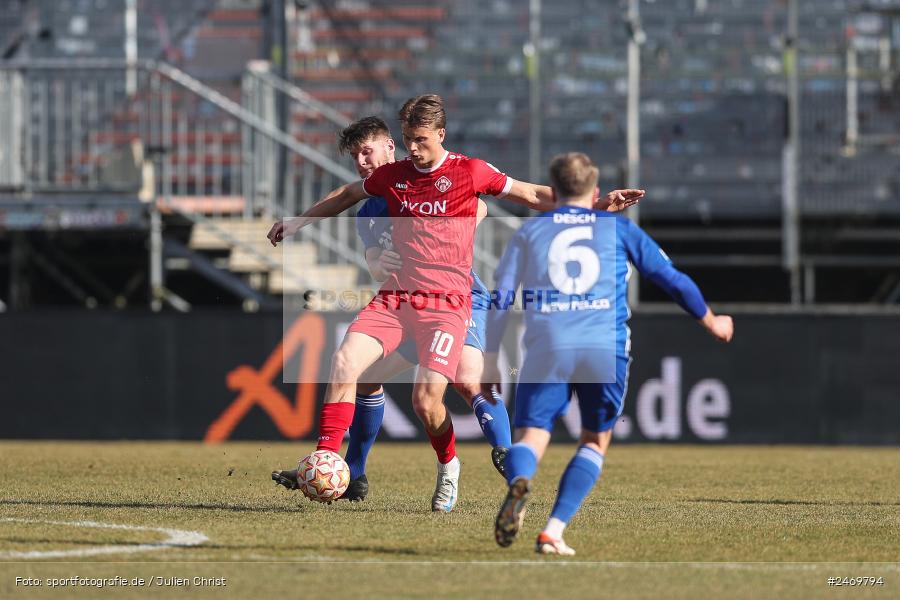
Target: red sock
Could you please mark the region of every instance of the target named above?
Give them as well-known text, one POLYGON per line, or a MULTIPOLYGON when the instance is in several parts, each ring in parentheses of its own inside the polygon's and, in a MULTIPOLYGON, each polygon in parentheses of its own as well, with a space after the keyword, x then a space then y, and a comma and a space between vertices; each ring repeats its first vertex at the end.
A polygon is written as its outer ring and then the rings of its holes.
POLYGON ((436 435, 428 434, 432 445, 436 453, 438 460, 441 464, 446 464, 452 460, 456 455, 455 444, 456 440, 452 422, 444 433, 436 435))
POLYGON ((337 402, 324 404, 320 413, 319 422, 319 433, 317 450, 329 450, 339 454, 345 433, 349 429, 354 415, 355 403, 351 402, 337 402))

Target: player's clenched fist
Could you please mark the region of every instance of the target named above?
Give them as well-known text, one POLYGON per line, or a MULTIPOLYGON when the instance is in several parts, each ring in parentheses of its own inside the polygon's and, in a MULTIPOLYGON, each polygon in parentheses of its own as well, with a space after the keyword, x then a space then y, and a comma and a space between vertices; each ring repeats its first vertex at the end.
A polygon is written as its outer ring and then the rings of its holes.
POLYGON ((399 254, 391 250, 383 249, 373 247, 366 250, 366 260, 369 266, 370 272, 375 280, 379 282, 383 282, 389 277, 391 273, 398 271, 402 266, 402 260, 399 254))
POLYGON ((267 235, 267 237, 273 246, 282 241, 287 237, 293 236, 299 229, 294 219, 289 219, 275 222, 267 235))
POLYGON ((378 260, 378 267, 385 273, 391 273, 399 270, 402 266, 402 259, 399 254, 391 250, 383 250, 380 254, 378 260))
POLYGON ((733 336, 734 327, 732 317, 727 315, 714 315, 709 309, 701 322, 711 335, 720 341, 726 342, 730 342, 733 336))

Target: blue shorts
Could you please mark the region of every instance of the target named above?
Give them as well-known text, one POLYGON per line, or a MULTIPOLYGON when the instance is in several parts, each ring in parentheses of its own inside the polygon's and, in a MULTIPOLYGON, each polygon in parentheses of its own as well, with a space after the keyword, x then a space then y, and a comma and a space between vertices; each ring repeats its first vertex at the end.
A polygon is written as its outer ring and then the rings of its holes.
POLYGON ((400 354, 405 360, 411 364, 417 364, 418 360, 417 351, 414 340, 409 340, 404 342, 397 348, 396 352, 400 354))
POLYGON ((480 307, 475 303, 473 298, 473 306, 472 313, 467 332, 467 336, 464 345, 472 346, 484 354, 485 351, 487 316, 488 312, 486 306, 480 307))
POLYGON ((613 428, 623 409, 631 357, 616 356, 615 383, 595 383, 603 380, 595 353, 588 349, 568 349, 551 352, 528 352, 521 373, 528 378, 519 382, 516 389, 514 424, 516 428, 531 427, 552 431, 554 422, 565 414, 573 392, 577 393, 583 429, 594 432, 602 432, 613 428))
MULTIPOLYGON (((472 317, 468 322, 467 334, 464 345, 471 346, 484 353, 484 344, 486 337, 487 309, 478 309, 473 306, 472 317)), ((415 365, 418 361, 417 351, 413 340, 408 340, 400 345, 396 351, 408 362, 415 365)))

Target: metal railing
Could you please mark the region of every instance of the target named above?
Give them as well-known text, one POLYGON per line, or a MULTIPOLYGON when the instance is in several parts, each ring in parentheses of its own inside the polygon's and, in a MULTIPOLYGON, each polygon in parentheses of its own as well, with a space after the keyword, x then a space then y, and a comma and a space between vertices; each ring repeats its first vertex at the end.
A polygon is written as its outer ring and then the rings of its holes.
MULTIPOLYGON (((263 118, 274 119, 275 98, 279 93, 289 104, 289 114, 301 116, 314 125, 305 131, 297 130, 298 135, 309 134, 328 140, 314 146, 317 151, 339 163, 348 160, 337 152, 338 133, 350 123, 352 119, 322 102, 298 86, 275 75, 266 61, 254 61, 249 64, 242 85, 246 106, 253 110, 258 110, 263 118)), ((511 235, 522 223, 522 219, 507 210, 496 201, 489 204, 490 218, 481 223, 476 237, 474 266, 476 271, 488 277, 492 276, 501 255, 511 235)), ((298 214, 316 202, 322 194, 332 188, 328 174, 316 173, 316 166, 305 162, 298 167, 289 162, 285 175, 285 195, 280 205, 274 208, 275 214, 286 215, 298 214), (313 185, 319 180, 320 186, 313 185)), ((339 218, 324 221, 302 236, 318 243, 326 255, 334 260, 352 260, 365 268, 364 249, 356 233, 354 219, 339 218)), ((275 182, 270 180, 265 187, 275 187, 275 182)), ((265 150, 267 156, 272 155, 272 150, 265 150)), ((367 115, 353 115, 358 118, 367 115)))
MULTIPOLYGON (((240 220, 274 219, 284 214, 280 201, 272 193, 270 160, 272 144, 277 144, 327 176, 322 181, 303 182, 314 187, 331 186, 333 182, 355 180, 355 173, 283 131, 218 90, 213 89, 168 64, 146 60, 137 65, 139 83, 136 94, 126 94, 126 75, 129 65, 120 60, 37 61, 0 63, 0 115, 0 134, 9 142, 0 156, 0 186, 18 194, 25 202, 39 192, 124 192, 137 195, 145 182, 153 187, 142 196, 203 226, 226 245, 241 250, 271 268, 281 268, 281 263, 259 252, 259 242, 237 239, 209 218, 240 220)), ((304 286, 304 274, 286 267, 284 276, 304 286)), ((155 244, 155 262, 159 262, 159 244, 155 244)))
MULTIPOLYGON (((252 176, 253 150, 249 153, 242 137, 249 130, 256 146, 261 138, 280 145, 329 174, 335 180, 355 180, 355 173, 280 129, 254 111, 170 65, 155 61, 143 61, 138 64, 140 83, 137 94, 130 96, 125 93, 125 75, 128 65, 122 60, 74 60, 53 60, 0 63, 4 90, 20 81, 26 106, 20 123, 13 124, 21 133, 24 148, 19 149, 25 169, 23 187, 31 190, 44 187, 63 187, 68 190, 96 189, 102 168, 108 164, 113 150, 126 147, 133 140, 138 138, 151 156, 163 156, 157 174, 157 194, 166 197, 176 195, 242 194, 245 180, 252 176)), ((250 194, 245 215, 274 214, 275 200, 250 194)))
POLYGON ((16 188, 24 186, 24 177, 23 166, 16 153, 10 150, 22 144, 22 124, 24 120, 24 108, 25 104, 23 90, 24 83, 21 73, 14 71, 0 71, 0 140, 4 140, 4 147, 0 148, 0 188, 16 188))
MULTIPOLYGON (((337 134, 350 120, 294 85, 277 78, 260 63, 251 63, 239 90, 216 90, 163 62, 145 61, 138 63, 138 91, 133 95, 126 94, 126 61, 102 60, 42 60, 23 63, 0 63, 1 112, 0 134, 11 143, 12 152, 0 152, 0 186, 20 191, 26 199, 32 193, 52 191, 112 191, 138 193, 145 173, 141 162, 152 164, 152 198, 199 224, 231 246, 258 254, 254 246, 210 225, 210 218, 238 220, 275 219, 300 213, 337 185, 359 179, 346 158, 337 154, 337 134), (313 123, 315 127, 298 127, 283 131, 276 126, 275 107, 277 94, 289 100, 289 115, 302 115, 301 123, 313 123), (280 148, 288 153, 283 172, 277 169, 280 148)), ((329 219, 303 231, 300 239, 316 243, 322 263, 351 263, 365 269, 364 251, 352 218, 329 219)), ((475 267, 478 272, 490 277, 511 234, 522 221, 492 201, 490 211, 476 238, 475 267)), ((289 274, 300 280, 303 274, 289 274)))

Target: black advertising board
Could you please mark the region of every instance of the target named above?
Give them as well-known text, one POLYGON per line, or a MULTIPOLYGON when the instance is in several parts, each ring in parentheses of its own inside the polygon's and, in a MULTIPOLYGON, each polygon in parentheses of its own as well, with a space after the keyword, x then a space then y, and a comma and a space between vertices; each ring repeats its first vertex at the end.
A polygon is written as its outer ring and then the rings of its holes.
MULTIPOLYGON (((234 439, 312 439, 331 355, 352 314, 309 314, 283 328, 281 315, 204 312, 183 314, 70 312, 10 313, 0 316, 0 385, 4 418, 0 420, 0 437, 22 439, 173 439, 219 441, 234 439), (307 384, 283 383, 285 363, 289 381, 304 380, 307 384)), ((616 430, 616 442, 900 444, 900 316, 738 315, 734 343, 718 344, 686 315, 638 315, 631 320, 634 359, 623 418, 616 430)), ((426 439, 410 407, 408 384, 389 384, 387 409, 381 440, 426 439)), ((466 405, 451 391, 447 400, 459 439, 480 439, 481 433, 466 405)), ((553 433, 562 441, 578 435, 578 410, 573 408, 553 433)), ((510 365, 519 360, 511 350, 510 365)))

